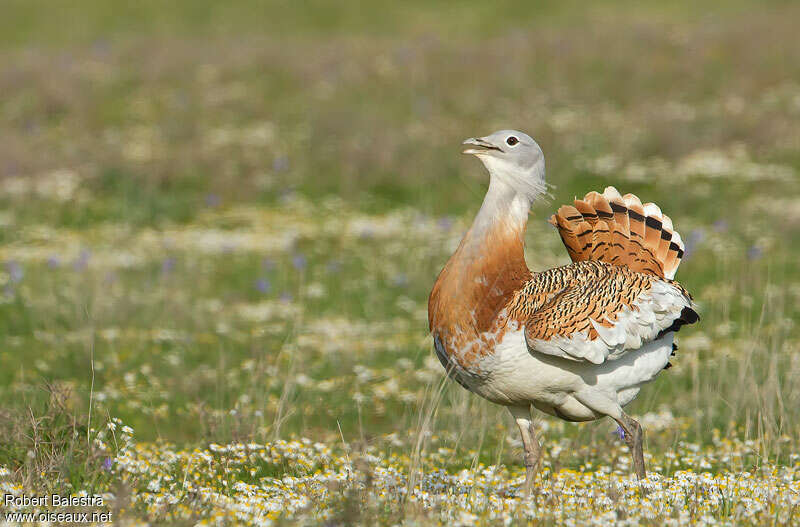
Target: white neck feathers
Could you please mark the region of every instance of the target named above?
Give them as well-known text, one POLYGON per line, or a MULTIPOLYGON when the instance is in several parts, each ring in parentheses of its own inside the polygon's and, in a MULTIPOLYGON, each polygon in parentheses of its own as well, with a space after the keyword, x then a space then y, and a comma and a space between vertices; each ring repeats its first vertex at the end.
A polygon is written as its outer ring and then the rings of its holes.
POLYGON ((489 172, 491 177, 490 190, 496 180, 504 183, 518 194, 527 198, 529 205, 546 192, 545 171, 544 157, 540 158, 529 166, 523 167, 517 164, 513 164, 503 159, 488 155, 479 157, 489 172))
POLYGON ((471 233, 473 237, 481 237, 494 232, 498 229, 507 230, 513 232, 524 232, 525 227, 532 201, 527 195, 519 193, 502 179, 493 175, 490 180, 490 185, 481 207, 473 223, 471 233))

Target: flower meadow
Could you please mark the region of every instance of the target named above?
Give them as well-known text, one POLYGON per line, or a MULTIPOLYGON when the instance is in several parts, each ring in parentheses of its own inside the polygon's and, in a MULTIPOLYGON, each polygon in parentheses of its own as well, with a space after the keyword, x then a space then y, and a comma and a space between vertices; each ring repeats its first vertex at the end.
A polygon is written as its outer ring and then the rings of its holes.
MULTIPOLYGON (((782 466, 755 463, 755 443, 717 437, 706 447, 681 441, 673 449, 648 458, 652 468, 646 480, 639 481, 630 475, 625 449, 617 445, 602 451, 591 449, 592 462, 573 469, 556 466, 567 442, 549 439, 544 445, 551 458, 545 461, 542 476, 530 497, 523 494, 524 471, 519 467, 476 463, 459 470, 446 470, 455 452, 443 437, 430 437, 427 452, 416 458, 407 453, 414 446, 394 434, 377 438, 368 446, 327 444, 303 438, 262 443, 210 444, 205 448, 182 449, 170 444, 141 443, 134 440, 134 431, 114 418, 95 438, 95 447, 112 455, 104 467, 127 489, 126 506, 142 512, 154 523, 190 522, 199 525, 272 525, 288 520, 304 523, 370 523, 509 524, 519 521, 534 521, 549 524, 691 524, 714 525, 720 523, 759 525, 766 523, 794 524, 800 499, 800 456, 794 455, 782 466), (114 440, 113 449, 105 440, 114 440)), ((652 423, 663 422, 665 415, 645 414, 644 419, 652 423)), ((22 493, 22 487, 4 483, 3 492, 22 493)), ((113 503, 120 498, 111 492, 101 496, 113 503)), ((667 426, 677 426, 673 418, 667 426)), ((132 518, 124 523, 137 524, 132 518)))
POLYGON ((794 525, 800 523, 800 289, 798 234, 800 226, 800 48, 793 46, 798 8, 782 3, 640 5, 538 7, 512 2, 490 9, 475 1, 447 10, 438 5, 298 7, 249 3, 200 9, 196 3, 180 0, 166 5, 141 2, 119 19, 95 0, 49 13, 15 2, 0 23, 0 120, 0 426, 0 493, 18 497, 52 494, 102 498, 102 507, 0 507, 0 524, 11 512, 108 511, 119 525, 794 525), (427 294, 479 206, 486 184, 481 166, 458 153, 462 139, 508 126, 529 131, 545 149, 550 195, 533 207, 525 256, 534 271, 568 263, 567 252, 546 219, 561 204, 610 184, 656 203, 672 218, 688 249, 677 277, 695 296, 702 321, 679 332, 673 366, 647 387, 627 410, 643 424, 648 478, 637 482, 625 444, 610 420, 575 425, 536 414, 544 455, 540 479, 526 497, 520 437, 509 413, 448 382, 427 335, 427 294))

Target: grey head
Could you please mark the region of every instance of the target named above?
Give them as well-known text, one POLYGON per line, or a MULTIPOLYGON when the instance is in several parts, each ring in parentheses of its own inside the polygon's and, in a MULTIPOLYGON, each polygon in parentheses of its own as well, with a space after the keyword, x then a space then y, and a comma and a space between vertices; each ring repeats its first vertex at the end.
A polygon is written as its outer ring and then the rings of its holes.
POLYGON ((526 196, 531 202, 546 191, 544 154, 534 139, 522 132, 514 130, 500 130, 484 137, 470 138, 462 143, 469 146, 462 153, 474 155, 480 159, 489 172, 492 178, 496 178, 512 188, 520 194, 526 196))

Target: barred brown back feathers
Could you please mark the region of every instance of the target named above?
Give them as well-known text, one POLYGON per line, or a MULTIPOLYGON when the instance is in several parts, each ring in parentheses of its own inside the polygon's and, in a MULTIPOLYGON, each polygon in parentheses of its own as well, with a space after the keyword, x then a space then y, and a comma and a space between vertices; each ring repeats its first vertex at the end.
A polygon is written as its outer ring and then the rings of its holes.
POLYGON ((626 266, 635 271, 672 279, 683 255, 684 246, 680 236, 673 228, 671 220, 653 203, 642 204, 638 197, 632 194, 621 196, 615 187, 607 187, 602 194, 594 191, 590 192, 582 199, 576 199, 573 205, 564 205, 548 220, 557 228, 572 261, 595 260, 626 266))

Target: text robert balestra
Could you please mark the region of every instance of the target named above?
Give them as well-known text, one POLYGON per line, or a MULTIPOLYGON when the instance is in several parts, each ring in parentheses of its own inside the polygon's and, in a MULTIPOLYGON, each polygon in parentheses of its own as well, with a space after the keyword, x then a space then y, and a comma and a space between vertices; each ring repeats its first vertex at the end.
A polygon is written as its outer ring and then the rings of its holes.
POLYGON ((57 494, 46 494, 35 496, 21 495, 17 496, 7 493, 3 495, 3 504, 7 507, 102 507, 104 503, 103 497, 98 495, 84 496, 65 496, 57 494))

